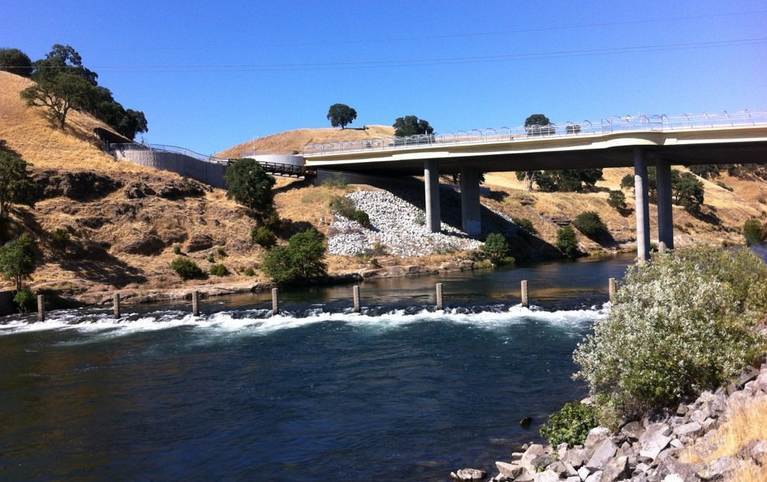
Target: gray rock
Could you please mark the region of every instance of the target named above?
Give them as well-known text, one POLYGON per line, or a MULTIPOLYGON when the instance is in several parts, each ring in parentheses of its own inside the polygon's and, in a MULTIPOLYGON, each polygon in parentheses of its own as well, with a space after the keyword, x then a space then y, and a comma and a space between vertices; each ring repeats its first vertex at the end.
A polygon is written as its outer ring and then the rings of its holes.
POLYGON ((591 472, 587 467, 584 466, 579 469, 578 470, 578 475, 581 479, 585 481, 588 476, 589 476, 591 472))
POLYGON ((564 463, 566 469, 565 473, 568 477, 571 476, 578 476, 578 472, 577 469, 570 464, 566 462, 562 462, 564 463))
POLYGON ((681 416, 685 415, 688 411, 688 408, 686 404, 682 403, 680 403, 676 411, 676 414, 680 416, 681 416))
POLYGON ((558 476, 562 476, 562 475, 567 473, 567 467, 564 463, 560 461, 556 461, 547 466, 547 470, 549 470, 555 472, 558 476))
POLYGON ((545 470, 545 471, 535 474, 534 479, 535 482, 557 482, 559 479, 559 474, 553 471, 549 470, 545 470))
POLYGON ((644 431, 644 429, 641 423, 637 421, 633 421, 628 423, 621 428, 621 433, 627 437, 632 440, 638 440, 644 431))
POLYGON ((527 470, 523 470, 523 472, 518 476, 514 479, 514 482, 533 482, 534 478, 534 474, 527 470))
POLYGON ((526 450, 519 461, 519 465, 520 465, 532 473, 536 472, 536 469, 532 462, 536 459, 547 454, 542 444, 531 444, 526 450))
POLYGON ((595 427, 589 431, 585 443, 585 447, 589 449, 593 448, 606 439, 610 436, 610 430, 605 427, 595 427))
POLYGON ((685 482, 684 478, 681 476, 677 474, 669 474, 663 478, 663 482, 685 482))
POLYGON ((684 446, 684 445, 679 439, 673 438, 675 439, 672 439, 669 445, 674 448, 680 448, 684 446))
POLYGON ((479 481, 483 480, 486 476, 486 472, 482 470, 478 469, 470 468, 463 468, 465 469, 460 469, 454 472, 451 472, 450 477, 455 480, 462 481, 479 481))
POLYGON ((532 467, 533 471, 539 471, 547 467, 555 462, 555 457, 550 454, 540 455, 535 457, 529 462, 532 467))
POLYGON ((755 385, 759 388, 758 389, 764 392, 767 392, 767 371, 763 370, 758 376, 755 381, 755 385))
POLYGON ((642 435, 639 440, 640 448, 640 456, 653 460, 658 456, 663 449, 667 447, 671 440, 671 437, 667 435, 670 433, 670 427, 664 423, 650 424, 647 429, 642 435))
POLYGON ((753 440, 740 449, 737 456, 742 459, 751 459, 759 464, 763 464, 767 463, 767 440, 753 440))
POLYGON ((618 448, 610 439, 606 439, 596 446, 591 457, 586 465, 589 469, 594 470, 602 469, 605 465, 615 454, 618 448))
POLYGON ((588 476, 585 480, 585 482, 601 482, 603 472, 601 470, 593 473, 588 476))
POLYGON ((601 482, 613 482, 627 478, 629 474, 628 457, 622 456, 611 460, 606 464, 601 478, 601 482))
POLYGON ((565 482, 581 482, 581 481, 580 477, 576 476, 570 476, 565 479, 565 482))
POLYGON ((693 421, 679 426, 673 429, 673 433, 679 436, 694 436, 698 434, 702 430, 702 426, 697 422, 693 421))
POLYGON ((721 480, 736 469, 738 465, 738 461, 733 457, 722 457, 708 464, 702 469, 697 472, 697 476, 704 480, 721 480))
POLYGON ((506 477, 515 478, 519 476, 524 471, 523 467, 517 464, 513 464, 500 461, 496 461, 496 466, 500 474, 506 477))
POLYGON ((195 234, 189 239, 187 246, 187 251, 194 252, 204 250, 213 247, 214 243, 213 239, 209 235, 201 234, 195 234))
POLYGON ((561 459, 563 462, 568 463, 577 469, 586 463, 588 456, 587 449, 581 449, 571 448, 573 449, 568 449, 564 456, 561 459))

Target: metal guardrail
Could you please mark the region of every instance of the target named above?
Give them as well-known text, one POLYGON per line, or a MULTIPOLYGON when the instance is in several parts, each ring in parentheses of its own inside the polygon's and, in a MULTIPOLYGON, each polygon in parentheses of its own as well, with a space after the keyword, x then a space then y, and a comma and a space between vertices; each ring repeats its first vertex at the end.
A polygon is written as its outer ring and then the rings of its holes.
POLYGON ((428 134, 403 137, 392 136, 351 141, 306 144, 304 154, 321 154, 325 153, 384 150, 438 144, 462 144, 503 142, 543 137, 572 137, 589 134, 605 135, 618 132, 667 131, 686 129, 738 126, 767 125, 767 112, 753 112, 745 110, 733 113, 725 112, 718 114, 645 115, 634 115, 604 118, 594 122, 588 120, 558 124, 522 126, 513 128, 506 127, 478 129, 445 134, 428 134))

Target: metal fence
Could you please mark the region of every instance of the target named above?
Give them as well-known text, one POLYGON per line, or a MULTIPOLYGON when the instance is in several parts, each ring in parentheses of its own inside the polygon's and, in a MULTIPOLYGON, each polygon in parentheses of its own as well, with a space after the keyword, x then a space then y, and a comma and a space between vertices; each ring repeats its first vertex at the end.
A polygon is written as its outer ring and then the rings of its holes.
POLYGON ((444 134, 428 134, 403 137, 392 136, 360 140, 309 144, 304 148, 304 154, 320 154, 327 153, 381 150, 438 144, 462 144, 504 142, 541 137, 573 137, 581 135, 602 135, 619 132, 671 131, 682 129, 767 125, 767 112, 753 112, 746 110, 733 113, 724 112, 719 114, 641 115, 603 118, 598 121, 567 122, 560 124, 539 125, 477 129, 444 134))

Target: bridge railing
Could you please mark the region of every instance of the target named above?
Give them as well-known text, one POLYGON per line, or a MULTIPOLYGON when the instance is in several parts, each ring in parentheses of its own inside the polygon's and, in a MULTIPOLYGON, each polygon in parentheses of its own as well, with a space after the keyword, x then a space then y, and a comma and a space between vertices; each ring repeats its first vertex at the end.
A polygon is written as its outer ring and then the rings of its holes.
POLYGON ((594 121, 584 120, 579 122, 551 123, 547 125, 538 125, 477 129, 441 134, 427 134, 403 137, 390 136, 358 140, 308 144, 304 150, 304 154, 320 154, 324 153, 384 150, 436 144, 447 144, 451 145, 502 142, 541 137, 566 137, 590 134, 604 135, 617 132, 666 131, 680 129, 747 126, 752 125, 767 125, 767 112, 753 112, 745 110, 731 113, 726 112, 715 114, 686 114, 668 115, 662 114, 648 115, 642 114, 610 117, 594 121))

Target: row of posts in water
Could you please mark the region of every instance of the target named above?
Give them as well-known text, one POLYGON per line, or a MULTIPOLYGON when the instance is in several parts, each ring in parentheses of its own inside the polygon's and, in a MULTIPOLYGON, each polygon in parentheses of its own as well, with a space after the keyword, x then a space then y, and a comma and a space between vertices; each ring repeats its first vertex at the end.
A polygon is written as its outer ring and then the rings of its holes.
MULTIPOLYGON (((356 313, 361 313, 361 306, 360 285, 355 285, 352 289, 352 311, 356 313)), ((440 310, 444 309, 443 283, 435 283, 435 299, 436 297, 435 309, 440 310)), ((528 284, 528 280, 522 280, 520 284, 520 304, 525 307, 529 307, 528 284)), ((200 295, 198 291, 191 292, 192 315, 197 316, 200 314, 200 295)), ((272 315, 277 315, 279 312, 279 292, 278 288, 272 288, 271 294, 272 310, 272 315)), ((38 310, 37 317, 38 321, 43 321, 45 318, 45 308, 44 295, 37 295, 37 306, 38 310)), ((119 293, 113 294, 113 315, 118 319, 121 315, 121 302, 119 293)), ((614 301, 617 287, 616 278, 609 278, 608 287, 609 299, 611 303, 614 301)))

